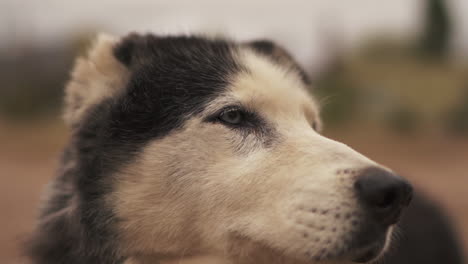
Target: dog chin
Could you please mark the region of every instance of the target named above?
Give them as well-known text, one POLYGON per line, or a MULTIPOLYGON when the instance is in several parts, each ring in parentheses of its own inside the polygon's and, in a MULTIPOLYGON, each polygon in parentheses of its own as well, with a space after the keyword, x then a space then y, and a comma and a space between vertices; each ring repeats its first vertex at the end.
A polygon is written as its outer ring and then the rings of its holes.
POLYGON ((323 259, 319 262, 312 262, 315 263, 327 264, 348 263, 350 264, 355 263, 373 263, 383 256, 389 245, 390 244, 393 227, 389 227, 386 231, 382 232, 380 235, 376 235, 372 240, 368 239, 365 243, 361 243, 364 241, 355 241, 354 245, 352 245, 349 251, 344 253, 340 256, 333 257, 328 259, 323 259))
POLYGON ((375 260, 379 258, 382 254, 384 250, 385 246, 385 239, 376 242, 364 248, 359 249, 353 254, 354 256, 352 260, 353 262, 360 263, 367 263, 375 260))
POLYGON ((362 245, 353 250, 351 254, 351 261, 355 263, 366 263, 373 262, 380 258, 384 253, 388 247, 391 239, 391 235, 394 227, 390 227, 386 232, 371 242, 366 245, 362 245))

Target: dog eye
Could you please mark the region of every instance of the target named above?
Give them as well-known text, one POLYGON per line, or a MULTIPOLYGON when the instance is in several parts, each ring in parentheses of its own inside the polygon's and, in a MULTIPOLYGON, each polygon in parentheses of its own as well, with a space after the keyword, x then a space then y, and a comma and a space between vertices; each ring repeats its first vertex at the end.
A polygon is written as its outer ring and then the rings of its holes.
POLYGON ((237 125, 241 124, 244 120, 245 115, 244 114, 241 110, 235 109, 231 109, 233 110, 228 110, 223 112, 219 115, 218 119, 224 123, 231 125, 237 125))

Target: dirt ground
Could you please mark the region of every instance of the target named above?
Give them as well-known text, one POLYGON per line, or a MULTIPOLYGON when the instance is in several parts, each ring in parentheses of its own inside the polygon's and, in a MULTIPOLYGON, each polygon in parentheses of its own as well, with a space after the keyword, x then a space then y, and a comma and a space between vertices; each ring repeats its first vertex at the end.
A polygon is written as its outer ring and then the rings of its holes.
MULTIPOLYGON (((332 138, 340 140, 377 161, 393 169, 410 180, 420 189, 429 194, 446 208, 448 213, 452 216, 464 243, 465 252, 468 252, 468 140, 457 139, 434 135, 430 136, 401 137, 377 131, 372 132, 355 129, 344 129, 326 134, 332 138)), ((45 184, 53 177, 60 151, 67 137, 66 130, 60 125, 46 125, 42 124, 10 127, 0 121, 0 263, 9 264, 25 263, 21 256, 20 246, 32 229, 40 198, 40 194, 45 184)))

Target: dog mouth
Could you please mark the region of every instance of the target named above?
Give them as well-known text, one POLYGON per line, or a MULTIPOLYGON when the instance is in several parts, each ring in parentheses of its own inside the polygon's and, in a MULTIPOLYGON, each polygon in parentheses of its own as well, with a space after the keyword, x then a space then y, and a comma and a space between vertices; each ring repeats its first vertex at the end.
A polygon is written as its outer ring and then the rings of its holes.
POLYGON ((380 256, 384 249, 386 240, 387 239, 383 238, 365 247, 360 248, 354 251, 351 258, 352 262, 359 263, 366 263, 371 261, 374 260, 380 256))
POLYGON ((350 257, 351 261, 357 263, 366 263, 376 259, 383 253, 387 240, 387 235, 391 232, 390 228, 384 232, 377 234, 374 233, 374 235, 370 237, 369 236, 356 242, 352 248, 355 248, 351 252, 350 257))

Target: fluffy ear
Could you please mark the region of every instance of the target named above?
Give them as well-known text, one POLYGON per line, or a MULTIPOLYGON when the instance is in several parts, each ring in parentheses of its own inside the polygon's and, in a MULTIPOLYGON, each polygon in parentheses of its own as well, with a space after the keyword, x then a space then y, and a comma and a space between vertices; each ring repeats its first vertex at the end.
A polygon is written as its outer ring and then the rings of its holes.
POLYGON ((256 53, 261 54, 268 57, 277 63, 288 68, 290 68, 298 72, 304 82, 308 85, 311 83, 306 73, 290 54, 281 46, 276 44, 270 40, 266 40, 262 39, 263 40, 256 40, 244 43, 248 47, 255 51, 256 53))
POLYGON ((93 106, 114 95, 125 87, 129 77, 129 70, 114 56, 114 48, 118 42, 118 38, 104 34, 99 34, 91 46, 86 56, 77 59, 71 74, 71 79, 66 86, 65 93, 65 104, 64 119, 68 125, 73 126, 79 124, 86 112, 93 106))

